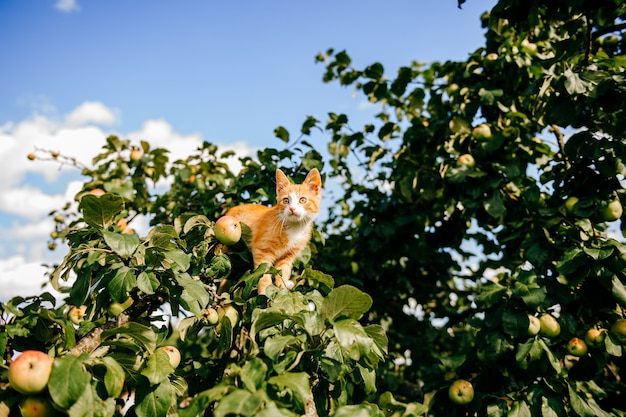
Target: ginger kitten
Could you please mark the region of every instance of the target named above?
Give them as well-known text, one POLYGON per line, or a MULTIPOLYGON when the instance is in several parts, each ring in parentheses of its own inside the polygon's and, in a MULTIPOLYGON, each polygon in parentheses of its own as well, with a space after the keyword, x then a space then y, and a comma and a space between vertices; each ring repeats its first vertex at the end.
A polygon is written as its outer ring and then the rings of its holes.
MULTIPOLYGON (((276 175, 276 189, 277 201, 276 205, 269 207, 257 204, 245 204, 231 208, 226 214, 234 217, 249 228, 251 232, 250 236, 246 236, 246 244, 253 255, 253 263, 255 268, 264 263, 270 264, 281 271, 281 276, 276 276, 275 285, 280 288, 286 285, 289 289, 294 284, 289 281, 294 260, 301 251, 306 247, 310 240, 314 220, 320 210, 321 190, 321 177, 318 170, 314 169, 309 172, 302 184, 293 184, 281 170, 277 168, 276 175)), ((265 274, 260 280, 258 286, 258 293, 264 295, 266 289, 272 282, 272 274, 265 274)))

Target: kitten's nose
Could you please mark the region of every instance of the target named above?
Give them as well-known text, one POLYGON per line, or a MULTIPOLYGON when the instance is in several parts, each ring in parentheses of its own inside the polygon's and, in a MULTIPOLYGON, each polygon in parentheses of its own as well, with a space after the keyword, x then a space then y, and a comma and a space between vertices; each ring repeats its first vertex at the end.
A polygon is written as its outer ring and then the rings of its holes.
POLYGON ((294 214, 296 209, 294 208, 296 207, 289 207, 290 212, 293 214, 294 214))

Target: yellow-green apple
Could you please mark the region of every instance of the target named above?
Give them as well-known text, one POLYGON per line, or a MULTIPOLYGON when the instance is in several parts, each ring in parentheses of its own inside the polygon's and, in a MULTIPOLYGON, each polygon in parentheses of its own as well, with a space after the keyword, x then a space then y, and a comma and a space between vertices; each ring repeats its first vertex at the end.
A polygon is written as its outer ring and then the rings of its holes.
POLYGON ((541 326, 540 320, 536 316, 529 314, 528 313, 529 325, 527 331, 528 336, 533 336, 538 334, 540 330, 541 326))
POLYGON ((473 386, 468 380, 458 379, 453 382, 450 386, 448 392, 449 397, 452 402, 458 405, 464 405, 468 404, 473 400, 474 396, 474 390, 473 386))
POLYGON ((622 345, 626 345, 626 319, 617 319, 610 329, 610 333, 617 342, 622 345))
POLYGON ((241 236, 241 226, 239 222, 235 217, 228 215, 219 218, 215 224, 214 228, 214 232, 216 237, 222 244, 227 245, 234 245, 240 240, 241 236))
POLYGON ((585 337, 585 341, 589 346, 594 347, 599 347, 603 345, 606 336, 606 332, 602 329, 592 328, 586 332, 585 337))
POLYGON ((24 398, 19 405, 19 407, 22 417, 50 417, 56 414, 56 413, 50 401, 46 397, 40 396, 29 396, 24 398))
POLYGON ((213 308, 210 307, 204 310, 203 311, 203 317, 205 317, 210 324, 215 325, 219 320, 219 315, 217 311, 213 308))
POLYGON ((486 140, 488 140, 492 138, 492 134, 491 129, 489 125, 485 123, 482 123, 472 129, 472 137, 477 140, 481 141, 486 140))
POLYGON ((79 306, 81 307, 76 306, 72 306, 69 311, 68 313, 68 317, 72 323, 79 325, 84 319, 87 307, 84 305, 79 306))
POLYGON ((571 196, 567 198, 565 202, 565 207, 567 211, 567 212, 571 214, 573 211, 574 206, 578 203, 579 199, 579 198, 575 196, 571 196))
POLYGON ((471 168, 475 166, 475 161, 474 157, 470 154, 463 154, 458 157, 457 161, 457 165, 462 166, 466 166, 471 168))
POLYGON ((550 339, 557 337, 560 333, 560 325, 554 316, 550 314, 544 314, 539 318, 540 322, 540 334, 550 339))
POLYGON ((9 365, 8 378, 10 386, 17 391, 23 394, 35 394, 43 391, 46 387, 52 370, 53 358, 43 352, 35 350, 26 350, 16 359, 9 365))
POLYGON ((116 302, 112 302, 108 307, 108 312, 110 316, 117 316, 128 308, 132 305, 134 301, 130 296, 127 300, 122 303, 116 302))
POLYGON ((168 346, 162 346, 157 349, 162 350, 168 354, 170 364, 173 368, 177 368, 180 363, 181 359, 181 355, 179 350, 175 346, 171 346, 167 345, 168 346))
POLYGON ((588 351, 588 348, 584 340, 577 337, 574 337, 568 342, 567 347, 567 352, 572 355, 579 357, 586 355, 588 351))
POLYGON ((220 323, 224 317, 228 317, 232 327, 238 324, 239 318, 239 314, 235 307, 229 304, 222 306, 218 306, 217 310, 220 323))
POLYGON ((611 222, 620 219, 623 213, 623 208, 619 200, 613 200, 605 206, 600 209, 600 215, 604 221, 611 222))
POLYGON ((28 159, 31 160, 31 161, 36 159, 36 155, 33 153, 29 153, 27 156, 28 159))

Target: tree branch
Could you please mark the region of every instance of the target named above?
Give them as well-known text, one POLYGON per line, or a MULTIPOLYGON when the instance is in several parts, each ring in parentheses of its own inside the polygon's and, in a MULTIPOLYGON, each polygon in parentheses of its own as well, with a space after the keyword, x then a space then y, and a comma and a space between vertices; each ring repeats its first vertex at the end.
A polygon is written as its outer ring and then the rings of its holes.
POLYGON ((565 163, 566 168, 568 169, 572 166, 571 165, 565 154, 564 147, 565 146, 564 135, 560 130, 559 127, 553 124, 550 128, 549 131, 555 135, 559 148, 559 152, 561 156, 562 159, 565 163))

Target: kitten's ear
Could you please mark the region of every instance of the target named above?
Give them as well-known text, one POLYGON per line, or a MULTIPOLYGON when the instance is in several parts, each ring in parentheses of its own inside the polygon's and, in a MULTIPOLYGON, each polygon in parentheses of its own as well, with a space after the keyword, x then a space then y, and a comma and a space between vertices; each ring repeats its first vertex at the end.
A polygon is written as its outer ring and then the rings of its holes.
POLYGON ((316 194, 320 193, 321 185, 321 176, 317 168, 313 168, 308 174, 304 180, 304 184, 308 185, 309 189, 316 194))
POLYGON ((276 171, 276 188, 277 194, 280 193, 283 189, 287 187, 290 182, 288 178, 284 173, 282 170, 278 169, 276 171))

